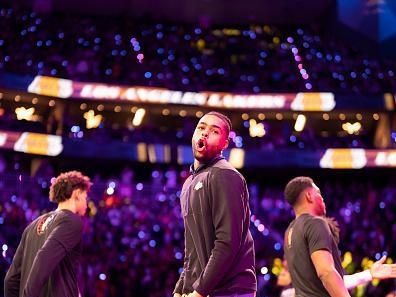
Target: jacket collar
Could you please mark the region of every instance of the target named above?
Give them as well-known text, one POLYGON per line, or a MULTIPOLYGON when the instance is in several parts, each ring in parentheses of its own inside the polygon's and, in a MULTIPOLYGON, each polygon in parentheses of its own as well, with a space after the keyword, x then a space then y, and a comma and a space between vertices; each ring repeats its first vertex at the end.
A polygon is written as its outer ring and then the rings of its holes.
POLYGON ((222 156, 217 156, 205 163, 201 164, 195 169, 194 168, 194 164, 190 165, 190 174, 192 174, 194 175, 206 168, 225 158, 222 156))

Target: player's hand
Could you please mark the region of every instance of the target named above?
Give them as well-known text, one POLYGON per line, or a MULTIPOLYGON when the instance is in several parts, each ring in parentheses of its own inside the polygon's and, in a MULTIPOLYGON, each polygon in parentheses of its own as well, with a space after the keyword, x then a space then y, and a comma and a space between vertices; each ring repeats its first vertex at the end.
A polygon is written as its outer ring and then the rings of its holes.
POLYGON ((383 279, 390 278, 396 278, 396 264, 382 264, 386 261, 386 256, 383 256, 382 258, 374 263, 370 269, 370 272, 373 278, 383 279))

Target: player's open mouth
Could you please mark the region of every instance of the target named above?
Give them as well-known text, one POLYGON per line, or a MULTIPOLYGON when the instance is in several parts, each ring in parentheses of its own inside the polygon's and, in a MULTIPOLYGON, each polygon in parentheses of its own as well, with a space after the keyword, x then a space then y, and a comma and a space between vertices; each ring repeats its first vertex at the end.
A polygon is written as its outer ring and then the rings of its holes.
POLYGON ((206 145, 204 140, 203 139, 199 139, 196 145, 197 150, 201 152, 202 151, 205 149, 206 145))

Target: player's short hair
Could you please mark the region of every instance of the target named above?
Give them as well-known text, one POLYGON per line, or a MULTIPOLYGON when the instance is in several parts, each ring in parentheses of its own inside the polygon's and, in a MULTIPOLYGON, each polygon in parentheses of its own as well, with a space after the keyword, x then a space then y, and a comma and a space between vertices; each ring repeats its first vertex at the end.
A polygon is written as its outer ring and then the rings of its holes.
POLYGON ((50 201, 58 203, 68 200, 72 194, 75 189, 80 189, 84 191, 89 191, 92 184, 90 181, 90 178, 84 175, 78 171, 70 171, 68 172, 62 173, 57 177, 53 179, 51 183, 49 197, 50 201))
POLYGON ((312 187, 314 182, 313 181, 310 177, 303 176, 299 176, 294 178, 288 182, 284 190, 284 194, 285 198, 290 205, 293 206, 296 204, 301 193, 306 189, 312 187))
POLYGON ((232 129, 232 125, 231 121, 228 116, 225 115, 219 112, 213 111, 211 111, 204 115, 213 115, 219 118, 224 122, 226 130, 227 135, 227 137, 232 129))

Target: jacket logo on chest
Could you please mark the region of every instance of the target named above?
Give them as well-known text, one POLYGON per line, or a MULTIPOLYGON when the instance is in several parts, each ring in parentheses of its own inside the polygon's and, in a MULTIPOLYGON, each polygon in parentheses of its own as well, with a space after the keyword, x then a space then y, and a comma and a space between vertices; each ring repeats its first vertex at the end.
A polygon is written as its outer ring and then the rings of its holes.
POLYGON ((287 236, 287 242, 288 248, 291 248, 292 244, 292 238, 293 228, 291 228, 288 233, 287 236))
POLYGON ((203 187, 203 183, 200 181, 195 185, 194 189, 197 190, 201 189, 203 187))

